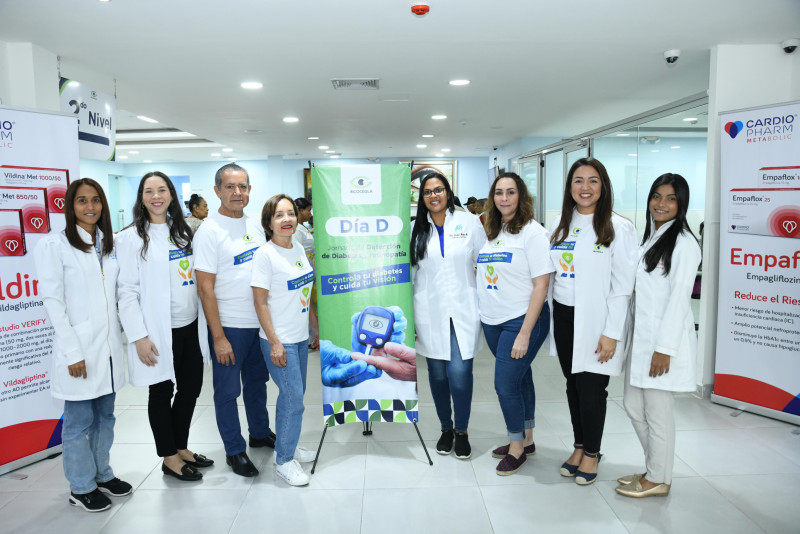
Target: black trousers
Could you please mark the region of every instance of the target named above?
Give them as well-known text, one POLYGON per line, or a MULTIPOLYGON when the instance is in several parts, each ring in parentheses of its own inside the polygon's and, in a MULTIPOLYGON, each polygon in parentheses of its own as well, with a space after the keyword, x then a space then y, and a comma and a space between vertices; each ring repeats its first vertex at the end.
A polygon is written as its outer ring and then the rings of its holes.
POLYGON ((566 379, 566 390, 573 430, 575 444, 582 444, 586 452, 594 453, 600 451, 606 413, 606 401, 608 394, 606 390, 610 380, 610 376, 588 372, 572 373, 573 346, 574 340, 574 306, 565 306, 554 300, 553 312, 554 326, 554 338, 563 375, 566 379))
POLYGON ((198 339, 198 324, 196 320, 187 326, 172 329, 172 342, 173 360, 177 389, 173 402, 174 383, 169 380, 149 386, 148 414, 150 425, 154 436, 158 456, 163 457, 175 455, 179 449, 187 449, 189 429, 197 400, 202 388, 203 372, 203 362, 198 339))

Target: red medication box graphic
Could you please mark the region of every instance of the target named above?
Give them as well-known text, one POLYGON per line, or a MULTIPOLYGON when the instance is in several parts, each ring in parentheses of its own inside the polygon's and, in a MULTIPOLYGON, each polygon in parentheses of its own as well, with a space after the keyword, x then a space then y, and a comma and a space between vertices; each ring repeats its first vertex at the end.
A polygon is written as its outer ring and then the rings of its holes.
POLYGON ((23 226, 24 232, 29 233, 46 233, 50 231, 49 216, 47 202, 47 194, 45 188, 20 188, 0 186, 0 209, 22 210, 23 226))
POLYGON ((24 256, 26 252, 25 240, 24 236, 21 210, 16 210, 0 209, 0 256, 24 256))
POLYGON ((0 186, 45 188, 47 192, 48 208, 49 213, 64 213, 64 197, 69 183, 69 171, 65 169, 44 168, 3 165, 0 169, 0 186))

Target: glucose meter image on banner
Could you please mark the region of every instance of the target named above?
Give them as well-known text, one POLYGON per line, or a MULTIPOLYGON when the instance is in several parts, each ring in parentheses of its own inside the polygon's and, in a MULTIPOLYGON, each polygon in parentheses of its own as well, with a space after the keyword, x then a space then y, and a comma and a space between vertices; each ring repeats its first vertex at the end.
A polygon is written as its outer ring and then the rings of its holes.
POLYGON ((363 352, 367 356, 372 353, 373 348, 383 348, 386 342, 390 340, 394 324, 394 314, 389 310, 383 307, 370 306, 364 309, 359 315, 355 324, 356 332, 356 337, 360 344, 365 346, 363 352))

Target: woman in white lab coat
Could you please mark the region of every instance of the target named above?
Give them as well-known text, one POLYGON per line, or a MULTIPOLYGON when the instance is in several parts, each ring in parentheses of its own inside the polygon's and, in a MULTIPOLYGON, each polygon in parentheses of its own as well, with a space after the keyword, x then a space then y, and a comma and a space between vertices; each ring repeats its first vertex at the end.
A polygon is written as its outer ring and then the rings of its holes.
POLYGON ((468 459, 471 455, 468 432, 473 386, 472 366, 474 357, 482 347, 482 335, 478 307, 474 266, 479 251, 487 238, 478 218, 469 213, 455 210, 454 196, 448 180, 439 172, 431 172, 422 178, 419 189, 421 196, 411 238, 411 262, 414 269, 413 286, 417 353, 426 356, 429 375, 429 381, 442 433, 437 445, 437 453, 445 455, 453 451, 458 459, 468 459))
POLYGON ((674 459, 675 429, 673 412, 674 392, 686 392, 695 390, 696 338, 691 303, 691 295, 701 256, 700 247, 686 220, 690 194, 686 180, 680 175, 668 173, 655 179, 648 196, 648 216, 640 250, 641 256, 636 275, 633 339, 628 362, 624 396, 624 405, 645 451, 646 473, 620 477, 617 492, 630 497, 664 496, 669 493, 674 459))
POLYGON ((560 468, 562 476, 575 477, 578 484, 585 485, 596 480, 606 409, 608 377, 621 374, 624 357, 624 341, 627 328, 629 299, 632 292, 638 256, 634 224, 613 212, 613 191, 606 168, 595 158, 582 158, 574 163, 568 173, 561 214, 552 224, 550 257, 555 269, 549 297, 553 308, 553 321, 550 340, 551 352, 557 355, 567 383, 567 395, 574 435, 574 452, 560 468))
POLYGON ((193 279, 192 232, 184 219, 175 187, 164 173, 157 171, 146 174, 140 182, 133 211, 134 222, 116 237, 116 248, 120 266, 118 285, 120 317, 128 339, 128 367, 131 384, 135 386, 149 386, 148 413, 158 455, 163 458, 162 472, 185 482, 203 478, 197 468, 211 466, 213 461, 188 449, 189 428, 197 399, 202 387, 203 364, 198 335, 198 304, 197 287, 193 279))
POLYGON ((55 333, 50 380, 51 395, 65 401, 62 432, 63 468, 71 490, 69 502, 90 512, 98 512, 111 508, 111 502, 103 493, 115 496, 126 495, 132 491, 131 486, 115 477, 109 463, 109 452, 112 445, 115 419, 113 414, 116 391, 124 385, 123 348, 116 308, 115 284, 117 273, 117 261, 114 253, 110 214, 104 192, 97 182, 86 177, 72 182, 65 193, 65 230, 47 235, 37 246, 34 252, 40 294, 55 333))

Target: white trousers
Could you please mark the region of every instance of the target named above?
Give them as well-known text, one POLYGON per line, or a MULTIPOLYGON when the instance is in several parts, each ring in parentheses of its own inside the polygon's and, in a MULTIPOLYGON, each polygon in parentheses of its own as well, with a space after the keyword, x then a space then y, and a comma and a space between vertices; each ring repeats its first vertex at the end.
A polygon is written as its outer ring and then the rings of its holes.
POLYGON ((675 450, 675 428, 673 408, 674 404, 674 392, 656 389, 643 389, 630 385, 629 374, 625 378, 624 395, 624 407, 631 420, 645 453, 646 467, 646 477, 649 482, 671 484, 675 450))

